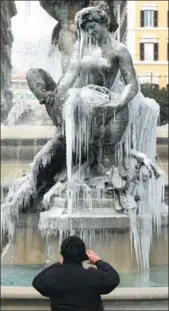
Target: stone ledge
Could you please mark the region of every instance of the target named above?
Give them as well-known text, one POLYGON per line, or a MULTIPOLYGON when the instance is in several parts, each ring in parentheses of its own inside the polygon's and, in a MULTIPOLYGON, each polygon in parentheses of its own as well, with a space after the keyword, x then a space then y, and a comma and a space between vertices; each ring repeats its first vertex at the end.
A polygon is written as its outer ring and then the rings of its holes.
MULTIPOLYGON (((168 299, 168 287, 148 287, 134 288, 130 287, 128 288, 117 288, 111 293, 107 295, 102 296, 103 301, 104 300, 149 300, 158 299, 162 300, 164 299, 168 299)), ((14 287, 2 286, 1 289, 1 300, 8 299, 37 299, 42 300, 47 299, 39 294, 33 287, 14 287)))
MULTIPOLYGON (((51 138, 52 140, 53 135, 52 135, 48 137, 45 133, 43 137, 33 137, 26 135, 24 136, 23 134, 22 138, 12 137, 8 137, 6 138, 2 137, 1 140, 1 145, 4 146, 19 146, 21 145, 26 146, 30 146, 34 144, 36 140, 36 143, 37 145, 42 146, 47 143, 51 138)), ((157 137, 156 141, 157 145, 163 146, 168 145, 168 137, 157 137)))
POLYGON ((52 137, 49 138, 24 138, 20 139, 14 138, 1 139, 1 146, 3 147, 7 146, 14 147, 19 147, 20 145, 23 146, 34 146, 36 140, 36 145, 39 146, 43 147, 43 145, 45 145, 52 137))
MULTIPOLYGON (((47 233, 51 235, 55 235, 57 231, 64 231, 73 229, 78 230, 109 230, 122 232, 130 229, 130 216, 122 214, 120 215, 111 214, 109 215, 104 215, 104 211, 102 215, 93 215, 95 214, 81 216, 73 215, 70 217, 66 215, 61 216, 57 215, 53 217, 48 216, 48 212, 42 212, 40 216, 39 224, 39 228, 43 234, 47 233), (49 230, 50 227, 50 232, 49 230)), ((168 226, 168 214, 163 214, 161 221, 162 226, 168 226)), ((137 217, 138 224, 141 218, 137 217)))
POLYGON ((44 138, 47 139, 51 139, 54 134, 55 132, 56 134, 56 128, 53 126, 36 126, 28 125, 24 125, 22 126, 1 126, 1 139, 4 140, 8 140, 15 139, 17 140, 28 139, 32 140, 44 138))
MULTIPOLYGON (((31 140, 43 138, 47 139, 51 139, 52 137, 57 131, 56 127, 52 125, 41 126, 25 125, 20 125, 16 126, 1 126, 1 139, 4 140, 9 139, 7 140, 16 139, 29 139, 31 140)), ((157 137, 157 141, 158 139, 165 142, 169 141, 168 140, 168 127, 157 127, 156 131, 157 137)))
MULTIPOLYGON (((168 288, 166 287, 156 288, 118 288, 108 295, 102 296, 105 311, 122 310, 164 310, 168 310, 168 288)), ((46 311, 50 310, 50 305, 48 299, 40 295, 34 288, 30 287, 1 287, 1 311, 12 310, 23 310, 28 311, 35 310, 37 311, 42 310, 46 311)))

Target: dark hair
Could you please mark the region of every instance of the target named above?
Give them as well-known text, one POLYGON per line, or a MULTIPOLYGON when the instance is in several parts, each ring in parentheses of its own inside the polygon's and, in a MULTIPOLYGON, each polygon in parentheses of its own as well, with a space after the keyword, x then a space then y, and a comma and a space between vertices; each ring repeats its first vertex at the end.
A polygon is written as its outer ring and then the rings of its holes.
POLYGON ((65 239, 64 239, 61 245, 61 250, 60 250, 62 257, 63 255, 64 260, 68 261, 81 263, 86 260, 88 260, 88 257, 86 253, 86 247, 84 242, 83 241, 83 240, 76 236, 71 236, 65 239))

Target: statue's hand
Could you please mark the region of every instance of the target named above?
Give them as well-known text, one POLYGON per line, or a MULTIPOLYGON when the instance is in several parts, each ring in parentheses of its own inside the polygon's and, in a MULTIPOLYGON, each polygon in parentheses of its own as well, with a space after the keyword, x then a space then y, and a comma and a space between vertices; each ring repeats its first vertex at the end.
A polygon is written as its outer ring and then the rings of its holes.
POLYGON ((123 108, 120 103, 115 101, 116 102, 110 101, 112 102, 108 105, 110 106, 114 109, 112 110, 115 110, 115 112, 119 112, 122 108, 123 110, 123 108))
POLYGON ((115 110, 119 109, 118 108, 118 103, 116 102, 110 102, 108 103, 103 103, 99 105, 96 107, 95 106, 96 110, 98 108, 106 108, 104 109, 108 108, 107 109, 109 108, 115 110))
POLYGON ((115 102, 111 102, 111 104, 112 108, 116 110, 117 111, 119 107, 119 103, 115 102))
POLYGON ((56 91, 47 91, 41 96, 40 103, 40 104, 44 104, 53 106, 56 95, 56 91))

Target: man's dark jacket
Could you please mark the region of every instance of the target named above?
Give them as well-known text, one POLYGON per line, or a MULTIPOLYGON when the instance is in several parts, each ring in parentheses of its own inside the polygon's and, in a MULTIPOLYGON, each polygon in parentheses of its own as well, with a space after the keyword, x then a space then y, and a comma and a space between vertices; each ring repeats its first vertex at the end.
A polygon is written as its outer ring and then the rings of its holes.
POLYGON ((40 292, 42 295, 50 298, 51 306, 52 311, 103 311, 102 301, 100 295, 103 294, 107 294, 117 287, 120 281, 119 275, 111 265, 101 260, 96 263, 97 268, 90 267, 86 270, 82 265, 68 262, 62 263, 64 264, 56 263, 47 268, 38 274, 34 279, 32 284, 36 290, 40 292))

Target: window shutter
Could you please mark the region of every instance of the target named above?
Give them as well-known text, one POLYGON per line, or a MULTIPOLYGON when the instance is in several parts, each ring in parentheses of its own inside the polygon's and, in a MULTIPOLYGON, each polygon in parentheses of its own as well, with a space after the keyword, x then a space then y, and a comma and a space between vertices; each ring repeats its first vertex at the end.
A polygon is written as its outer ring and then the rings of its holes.
POLYGON ((169 28, 169 11, 168 9, 167 16, 167 24, 169 28))
POLYGON ((158 54, 159 54, 158 43, 154 43, 154 60, 157 61, 158 61, 158 57, 159 59, 158 54))
POLYGON ((144 12, 142 9, 140 12, 140 27, 144 27, 144 12))
POLYGON ((140 60, 143 61, 144 59, 144 43, 140 43, 140 60))
POLYGON ((158 11, 154 11, 154 27, 158 27, 158 11))

